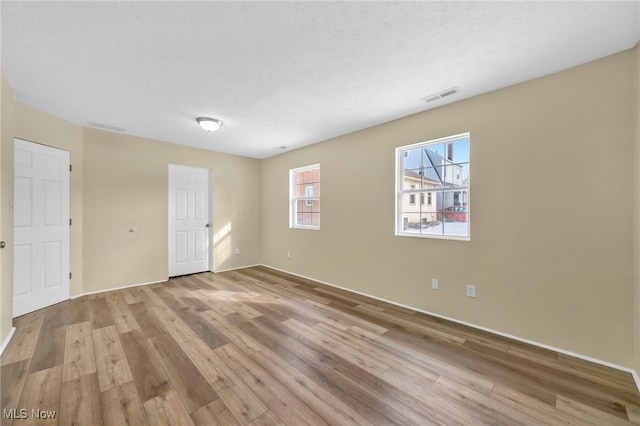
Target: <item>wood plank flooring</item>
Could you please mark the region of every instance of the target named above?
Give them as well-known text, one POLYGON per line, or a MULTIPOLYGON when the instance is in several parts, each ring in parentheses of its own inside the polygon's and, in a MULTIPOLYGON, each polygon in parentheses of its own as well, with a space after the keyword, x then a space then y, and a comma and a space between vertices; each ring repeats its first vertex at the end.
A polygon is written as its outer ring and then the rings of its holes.
POLYGON ((432 317, 263 267, 254 267, 223 273, 205 273, 172 279, 164 283, 81 297, 15 319, 16 332, 0 361, 2 425, 298 425, 607 425, 640 424, 640 396, 629 374, 432 317))

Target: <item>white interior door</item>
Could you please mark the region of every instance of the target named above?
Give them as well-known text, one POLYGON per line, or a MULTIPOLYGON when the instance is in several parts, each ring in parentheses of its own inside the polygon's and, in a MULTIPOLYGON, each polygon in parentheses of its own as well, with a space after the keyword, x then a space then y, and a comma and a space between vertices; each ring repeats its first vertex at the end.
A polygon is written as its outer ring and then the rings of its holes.
POLYGON ((21 140, 15 138, 14 165, 14 282, 13 313, 14 317, 69 299, 69 220, 69 152, 21 140))
POLYGON ((196 273, 210 270, 210 203, 210 171, 206 169, 176 165, 169 165, 169 276, 175 276, 196 273))

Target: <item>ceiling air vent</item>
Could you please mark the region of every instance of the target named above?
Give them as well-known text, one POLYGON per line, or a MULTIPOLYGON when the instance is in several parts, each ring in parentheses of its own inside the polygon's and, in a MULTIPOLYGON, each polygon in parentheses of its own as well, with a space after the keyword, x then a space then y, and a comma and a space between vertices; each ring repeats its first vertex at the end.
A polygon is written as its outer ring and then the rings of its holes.
POLYGON ((422 100, 423 100, 429 103, 429 102, 433 102, 443 98, 449 96, 459 93, 461 91, 456 87, 454 87, 438 93, 422 98, 422 100))
POLYGON ((126 129, 118 127, 100 123, 89 121, 87 121, 87 125, 90 127, 106 130, 123 133, 126 132, 126 129))

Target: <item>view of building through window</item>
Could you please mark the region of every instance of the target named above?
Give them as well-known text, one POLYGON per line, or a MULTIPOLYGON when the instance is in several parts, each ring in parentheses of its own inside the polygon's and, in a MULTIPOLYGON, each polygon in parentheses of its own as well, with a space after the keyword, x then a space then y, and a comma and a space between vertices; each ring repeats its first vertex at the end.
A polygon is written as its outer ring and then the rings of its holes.
POLYGON ((469 223, 470 215, 469 204, 470 182, 469 178, 470 156, 470 134, 464 134, 408 146, 397 148, 398 159, 396 235, 452 237, 458 239, 468 239, 470 235, 469 223))
POLYGON ((320 223, 320 165, 317 164, 290 170, 290 227, 297 228, 302 228, 319 229, 320 223))

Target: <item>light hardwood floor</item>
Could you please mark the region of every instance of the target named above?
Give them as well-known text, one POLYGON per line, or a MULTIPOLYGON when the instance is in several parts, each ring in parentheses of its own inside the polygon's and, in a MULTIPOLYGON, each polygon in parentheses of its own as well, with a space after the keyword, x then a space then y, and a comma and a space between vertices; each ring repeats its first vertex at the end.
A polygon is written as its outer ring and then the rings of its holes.
POLYGON ((165 283, 120 290, 75 299, 15 319, 17 331, 1 359, 2 425, 215 425, 321 425, 386 425, 473 424, 532 425, 597 425, 640 424, 640 397, 631 375, 411 311, 263 267, 254 267, 220 274, 206 273, 172 279, 165 283), (55 419, 35 419, 33 410, 55 411, 55 419), (28 419, 14 420, 5 418, 11 408, 18 418, 24 413, 28 419))

